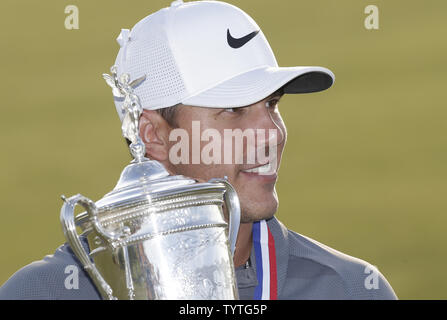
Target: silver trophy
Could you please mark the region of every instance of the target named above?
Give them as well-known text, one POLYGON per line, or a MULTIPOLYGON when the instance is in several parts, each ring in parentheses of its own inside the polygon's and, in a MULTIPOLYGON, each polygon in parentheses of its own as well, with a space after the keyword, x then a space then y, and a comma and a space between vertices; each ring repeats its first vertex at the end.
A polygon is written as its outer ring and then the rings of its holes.
POLYGON ((142 110, 138 96, 134 94, 133 88, 143 81, 145 76, 131 82, 128 73, 117 78, 116 67, 111 67, 112 75, 104 74, 104 78, 113 89, 114 96, 124 98, 123 110, 125 114, 122 126, 123 136, 131 141, 130 150, 134 159, 123 171, 115 188, 96 203, 79 194, 67 199, 63 196, 64 203, 61 210, 61 223, 67 241, 104 299, 239 299, 234 273, 233 256, 240 221, 240 208, 237 194, 225 178, 202 183, 183 176, 171 176, 159 162, 145 158, 145 149, 138 133, 138 123, 142 110), (74 209, 79 203, 86 211, 74 217, 74 209), (81 236, 87 238, 89 253, 83 245, 81 236), (224 203, 229 216, 225 220, 224 203), (78 234, 76 228, 81 228, 82 234, 78 234))

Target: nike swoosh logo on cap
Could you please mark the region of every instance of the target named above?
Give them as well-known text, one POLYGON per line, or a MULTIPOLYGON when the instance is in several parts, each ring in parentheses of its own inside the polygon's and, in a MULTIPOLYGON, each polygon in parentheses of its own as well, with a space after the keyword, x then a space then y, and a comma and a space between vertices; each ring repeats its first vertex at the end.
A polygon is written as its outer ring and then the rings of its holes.
POLYGON ((235 49, 241 48, 243 46, 252 39, 258 34, 260 30, 255 31, 250 33, 243 37, 239 38, 235 38, 230 34, 230 30, 228 28, 227 31, 227 39, 229 46, 235 49))

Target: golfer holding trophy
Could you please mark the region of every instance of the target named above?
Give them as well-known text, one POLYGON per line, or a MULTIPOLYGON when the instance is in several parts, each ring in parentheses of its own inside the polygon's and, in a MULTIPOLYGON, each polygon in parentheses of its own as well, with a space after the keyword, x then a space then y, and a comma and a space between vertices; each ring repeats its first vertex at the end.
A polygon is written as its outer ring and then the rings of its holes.
MULTIPOLYGON (((132 161, 122 172, 115 188, 96 203, 80 194, 65 198, 60 217, 67 243, 58 248, 54 254, 20 269, 0 289, 0 299, 325 299, 396 299, 393 290, 382 274, 369 263, 342 253, 287 228, 275 216, 279 202, 276 187, 281 159, 287 139, 287 131, 279 109, 279 101, 283 95, 319 92, 330 88, 335 80, 334 74, 322 66, 279 67, 273 52, 263 32, 253 19, 240 9, 228 3, 217 1, 188 1, 175 0, 171 5, 145 17, 130 30, 122 29, 117 39, 120 48, 110 73, 102 76, 112 89, 116 109, 122 124, 122 132, 129 145, 132 161), (79 282, 75 289, 64 286, 67 267, 79 268, 79 282), (373 270, 375 286, 367 286, 365 270, 373 270), (86 210, 75 217, 74 212, 77 204, 86 210)), ((299 33, 285 31, 291 41, 300 41, 299 33)))

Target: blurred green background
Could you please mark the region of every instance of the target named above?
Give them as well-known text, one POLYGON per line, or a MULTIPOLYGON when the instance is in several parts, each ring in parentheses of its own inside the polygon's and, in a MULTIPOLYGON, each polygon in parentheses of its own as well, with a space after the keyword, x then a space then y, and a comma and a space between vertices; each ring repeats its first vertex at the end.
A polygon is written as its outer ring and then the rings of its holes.
MULTIPOLYGON (((379 267, 401 299, 447 299, 446 254, 447 202, 446 57, 447 1, 324 0, 304 1, 232 0, 235 4, 251 15, 263 29, 281 66, 318 65, 330 68, 337 77, 335 86, 324 93, 286 96, 281 105, 289 136, 278 184, 281 208, 276 216, 290 228, 348 254, 361 258, 379 267), (366 30, 364 7, 374 3, 379 9, 379 30, 366 30)), ((62 194, 69 196, 80 193, 96 201, 112 189, 129 158, 121 133, 110 90, 100 76, 113 64, 119 46, 115 40, 121 28, 130 28, 143 17, 167 5, 169 1, 148 1, 2 0, 0 4, 1 26, 1 98, 0 138, 2 150, 0 161, 1 228, 0 237, 0 285, 21 267, 52 253, 64 240, 59 221, 62 194), (66 30, 64 8, 71 4, 79 7, 80 30, 66 30)))

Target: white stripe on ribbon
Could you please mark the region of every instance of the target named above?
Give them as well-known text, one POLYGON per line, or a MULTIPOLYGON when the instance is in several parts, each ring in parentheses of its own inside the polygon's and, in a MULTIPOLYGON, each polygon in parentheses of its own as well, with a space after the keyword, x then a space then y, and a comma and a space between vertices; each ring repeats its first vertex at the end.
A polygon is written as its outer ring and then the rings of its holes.
POLYGON ((266 221, 262 220, 260 223, 260 238, 262 257, 262 269, 263 273, 262 278, 262 295, 261 300, 270 300, 270 262, 269 258, 268 235, 268 230, 266 221))

